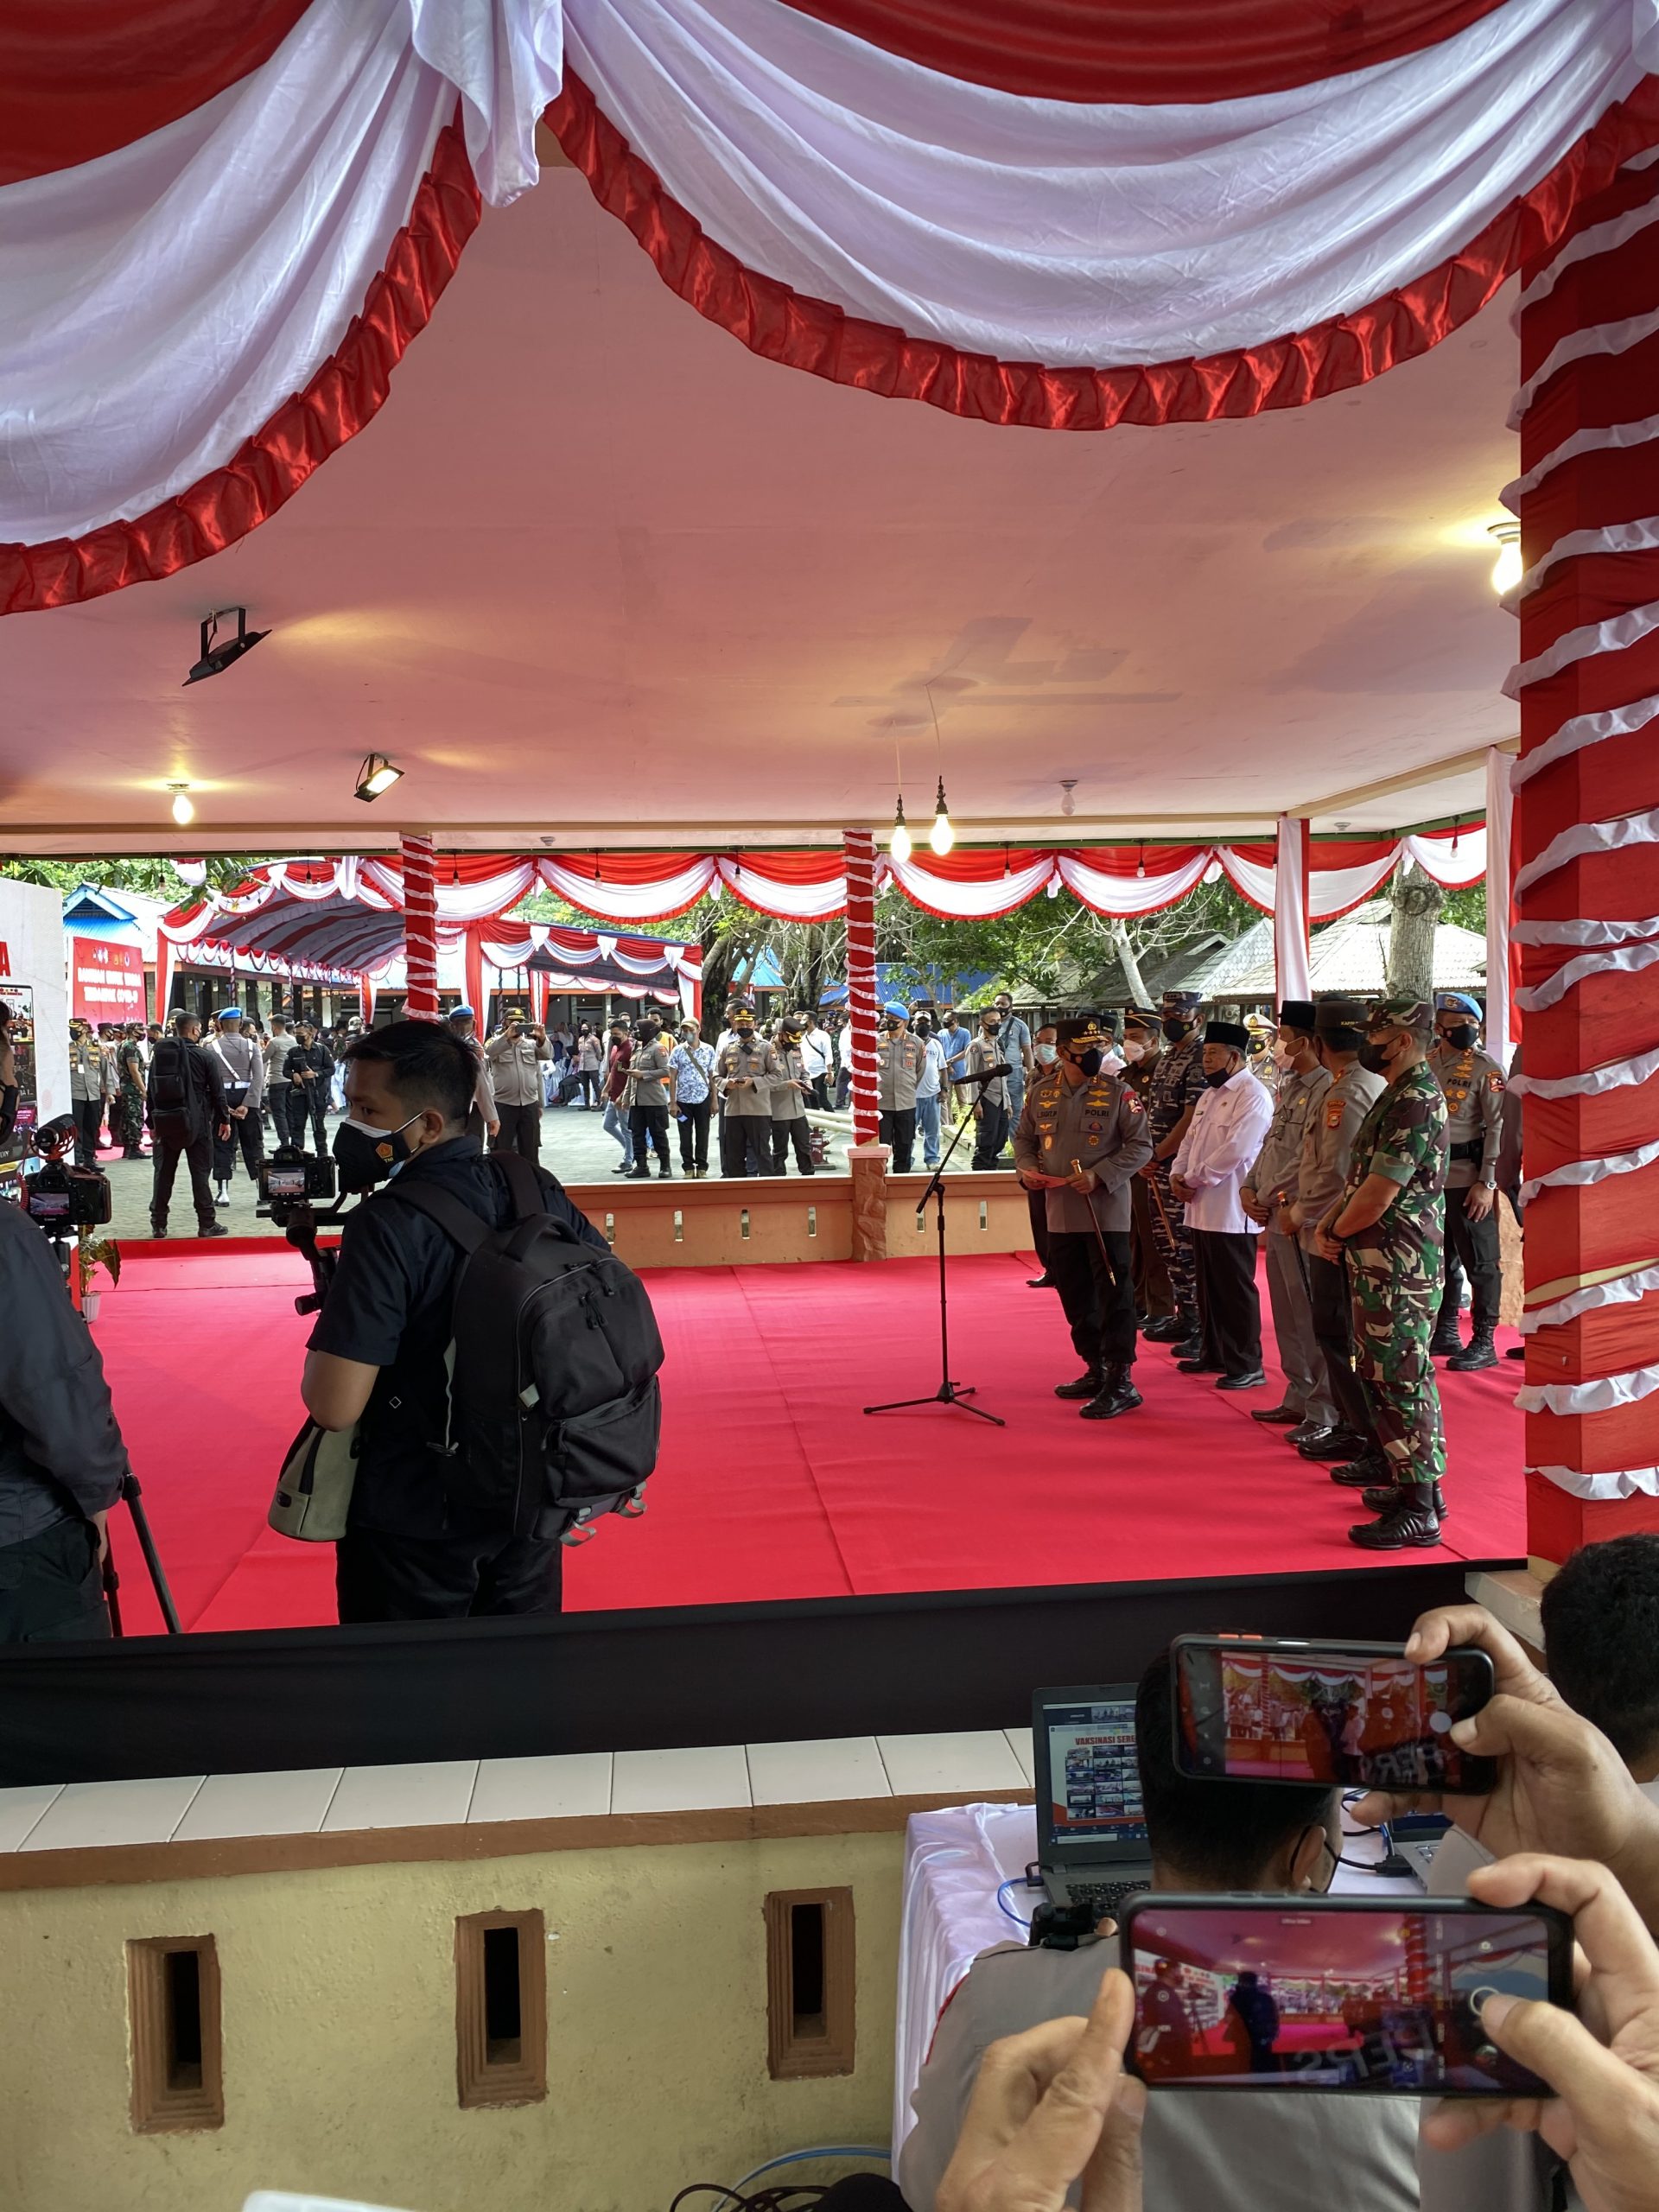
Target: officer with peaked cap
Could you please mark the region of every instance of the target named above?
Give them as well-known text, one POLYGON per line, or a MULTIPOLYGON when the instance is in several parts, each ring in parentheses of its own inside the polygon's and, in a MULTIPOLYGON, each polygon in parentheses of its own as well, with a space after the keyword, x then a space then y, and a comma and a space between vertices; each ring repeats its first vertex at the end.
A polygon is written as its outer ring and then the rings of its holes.
POLYGON ((1039 1072, 1027 1091, 1014 1140, 1016 1166, 1026 1188, 1046 1193, 1048 1274, 1058 1289, 1075 1348, 1086 1364, 1084 1376, 1057 1388, 1057 1396, 1086 1401, 1080 1410, 1085 1419, 1109 1420, 1143 1403, 1132 1379, 1135 1338, 1130 1236, 1130 1183, 1152 1151, 1145 1110, 1135 1090, 1102 1066, 1108 1038, 1092 1018, 1073 1018, 1056 1024, 1057 1063, 1039 1072))
POLYGON ((1151 1186, 1151 1224, 1177 1302, 1174 1319, 1150 1325, 1145 1332, 1148 1340, 1174 1344, 1180 1357, 1198 1357, 1201 1347, 1192 1231, 1185 1225, 1183 1209, 1169 1188, 1172 1163, 1205 1088, 1199 1024, 1200 994, 1189 990, 1166 990, 1162 996, 1159 1026, 1164 1044, 1147 1088, 1147 1104, 1154 1154, 1141 1173, 1151 1186))
POLYGON ((1444 992, 1436 1000, 1435 1027, 1438 1039, 1427 1062, 1445 1093, 1448 1114, 1448 1159, 1445 1198, 1444 1280, 1431 1352, 1451 1355, 1447 1365, 1458 1372, 1480 1370, 1497 1363, 1493 1338, 1498 1319, 1501 1287, 1499 1228, 1495 1202, 1506 1083, 1501 1064, 1479 1047, 1481 1014, 1478 1002, 1462 993, 1444 992), (1459 1330, 1462 1277, 1466 1270, 1471 1287, 1473 1333, 1467 1347, 1462 1347, 1459 1330))
POLYGON ((1313 1330, 1311 1295, 1304 1257, 1291 1215, 1298 1196, 1303 1143, 1323 1103, 1332 1079, 1319 1060, 1314 1044, 1315 1008, 1312 1001, 1287 1001, 1280 1006, 1274 1042, 1278 1073, 1272 1119, 1261 1150, 1239 1191, 1243 1211, 1265 1230, 1263 1244, 1278 1359, 1284 1376, 1284 1393, 1279 1406, 1253 1410, 1254 1421, 1286 1427, 1294 1444, 1329 1437, 1337 1427, 1336 1411, 1313 1330))
MULTIPOLYGON (((1447 1103, 1427 1061, 1434 1015, 1428 1003, 1405 995, 1382 1001, 1368 1016, 1361 1062, 1388 1083, 1357 1130, 1343 1192, 1325 1211, 1316 1227, 1316 1249, 1322 1258, 1347 1264, 1357 1366, 1389 1479, 1362 1491, 1363 1502, 1379 1517, 1350 1528, 1350 1540, 1363 1548, 1391 1550, 1438 1546, 1445 1503, 1440 1486, 1446 1466, 1441 1407, 1428 1344, 1441 1283, 1442 1198, 1446 1163, 1447 1103)), ((1337 1478, 1350 1486, 1365 1479, 1363 1466, 1337 1470, 1337 1478)))

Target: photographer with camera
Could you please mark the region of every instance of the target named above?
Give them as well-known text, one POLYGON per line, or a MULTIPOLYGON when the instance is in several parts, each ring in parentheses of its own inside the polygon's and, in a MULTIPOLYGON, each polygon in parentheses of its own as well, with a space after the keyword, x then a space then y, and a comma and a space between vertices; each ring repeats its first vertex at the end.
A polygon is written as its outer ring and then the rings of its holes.
MULTIPOLYGON (((556 1612, 562 1598, 560 1536, 516 1535, 469 1485, 465 1463, 444 1450, 451 1407, 445 1357, 455 1329, 454 1288, 467 1256, 460 1242, 422 1206, 434 1197, 495 1230, 516 1219, 509 1160, 488 1159, 466 1127, 477 1086, 477 1065, 467 1043, 444 1027, 404 1020, 358 1037, 343 1055, 348 1116, 335 1135, 342 1187, 374 1193, 344 1221, 337 1268, 309 1341, 302 1388, 306 1408, 321 1428, 341 1431, 359 1424, 359 1446, 346 1534, 337 1543, 337 1593, 341 1623, 556 1612)), ((609 1256, 607 1245, 548 1173, 532 1168, 546 1210, 582 1243, 609 1256)))
POLYGON ((86 1324, 69 1300, 49 1240, 22 1208, 0 1204, 0 1642, 67 1641, 108 1637, 111 1629, 101 1588, 101 1564, 107 1548, 105 1521, 128 1471, 128 1455, 113 1414, 99 1355, 86 1324))
POLYGON ((227 1142, 232 1127, 218 1067, 200 1045, 200 1022, 196 1015, 182 1012, 174 1019, 173 1033, 155 1047, 149 1071, 146 1104, 152 1137, 153 1180, 150 1211, 153 1236, 167 1237, 168 1209, 181 1154, 188 1164, 200 1236, 208 1237, 229 1234, 216 1219, 210 1177, 213 1139, 227 1142))

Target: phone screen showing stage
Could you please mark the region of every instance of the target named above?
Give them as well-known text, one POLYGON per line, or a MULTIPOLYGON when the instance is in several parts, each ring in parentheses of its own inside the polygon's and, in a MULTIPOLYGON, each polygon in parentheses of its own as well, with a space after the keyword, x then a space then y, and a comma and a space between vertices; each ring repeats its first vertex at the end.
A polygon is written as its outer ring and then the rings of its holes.
POLYGON ((1465 1753, 1450 1738, 1454 1722, 1480 1709, 1492 1693, 1491 1664, 1483 1652, 1453 1650, 1437 1662, 1419 1667, 1400 1656, 1257 1642, 1193 1639, 1177 1645, 1177 1762, 1184 1772, 1205 1777, 1482 1794, 1495 1786, 1492 1763, 1465 1753))
POLYGON ((1294 1907, 1274 1898, 1189 1902, 1152 1898, 1126 1912, 1122 1959, 1136 1987, 1134 2067, 1152 2086, 1411 2094, 1548 2094, 1534 2075, 1503 2054, 1481 2029, 1480 2006, 1494 1993, 1547 2002, 1563 1986, 1571 1927, 1562 1917, 1532 1908, 1515 1913, 1379 1899, 1322 1900, 1294 1907))

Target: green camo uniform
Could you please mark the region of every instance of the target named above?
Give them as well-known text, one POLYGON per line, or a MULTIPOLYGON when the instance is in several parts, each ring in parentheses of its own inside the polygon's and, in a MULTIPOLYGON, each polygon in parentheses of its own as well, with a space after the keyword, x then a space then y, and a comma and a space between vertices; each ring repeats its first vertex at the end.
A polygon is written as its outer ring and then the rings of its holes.
POLYGON ((1447 1163, 1447 1114, 1444 1094, 1430 1066, 1420 1062, 1385 1090, 1373 1104, 1356 1135, 1346 1187, 1351 1197, 1372 1173, 1386 1176, 1402 1189, 1378 1223, 1345 1241, 1356 1346, 1355 1366, 1374 1412, 1374 1433, 1397 1482, 1426 1484, 1440 1480, 1445 1472, 1444 1432, 1437 1382, 1428 1349, 1442 1287, 1443 1191, 1447 1163))

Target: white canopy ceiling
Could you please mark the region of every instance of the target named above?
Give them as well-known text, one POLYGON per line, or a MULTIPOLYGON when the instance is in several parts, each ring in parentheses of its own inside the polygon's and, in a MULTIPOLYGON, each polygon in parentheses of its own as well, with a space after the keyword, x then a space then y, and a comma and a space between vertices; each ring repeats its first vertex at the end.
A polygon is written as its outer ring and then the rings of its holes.
POLYGON ((365 849, 419 827, 456 846, 801 842, 892 817, 898 743, 911 816, 928 816, 938 768, 929 684, 959 835, 1043 840, 1241 834, 1311 806, 1317 828, 1387 829, 1483 806, 1479 748, 1514 735, 1515 710, 1499 694, 1516 632, 1491 593, 1486 524, 1516 463, 1503 416, 1517 372, 1504 302, 1430 355, 1347 396, 1246 422, 1075 435, 995 429, 829 385, 757 359, 680 303, 573 171, 556 169, 512 209, 488 213, 428 332, 411 346, 381 415, 264 528, 215 561, 88 604, 0 622, 7 740, 0 760, 0 844, 16 851, 365 849), (204 613, 239 602, 270 639, 219 678, 181 690, 204 613), (351 796, 367 751, 389 753, 407 776, 373 808, 351 796), (175 831, 165 785, 190 783, 199 820, 175 831), (1058 815, 1063 778, 1076 778, 1074 818, 1058 815))

